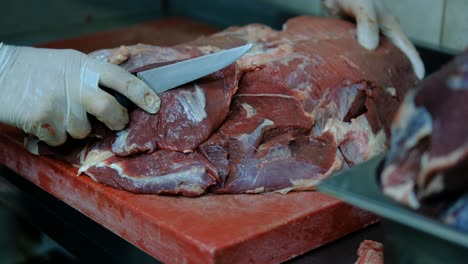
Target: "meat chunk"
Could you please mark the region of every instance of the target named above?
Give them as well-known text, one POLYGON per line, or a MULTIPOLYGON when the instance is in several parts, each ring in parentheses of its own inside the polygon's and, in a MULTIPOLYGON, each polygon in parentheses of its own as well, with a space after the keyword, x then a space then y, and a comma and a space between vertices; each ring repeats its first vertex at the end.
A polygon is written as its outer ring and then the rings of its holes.
POLYGON ((84 157, 82 161, 79 173, 85 173, 96 181, 115 188, 122 189, 135 193, 150 194, 180 194, 189 197, 195 197, 203 194, 208 186, 215 184, 218 180, 216 170, 211 163, 207 162, 203 157, 196 153, 185 154, 180 152, 163 150, 159 150, 149 154, 145 154, 128 157, 123 157, 117 156, 110 150, 110 143, 105 140, 96 143, 84 157))
POLYGON ((384 39, 377 50, 369 51, 361 47, 355 39, 355 25, 344 21, 324 18, 298 17, 288 21, 280 31, 258 24, 229 28, 216 34, 172 47, 162 47, 142 45, 93 52, 91 56, 103 60, 112 60, 131 73, 174 61, 182 60, 253 42, 253 48, 233 65, 207 77, 161 94, 161 110, 157 115, 151 115, 138 109, 132 111, 130 125, 124 130, 110 135, 97 142, 91 142, 86 150, 80 152, 81 172, 104 184, 138 193, 163 193, 193 196, 202 194, 207 190, 216 193, 253 193, 312 189, 323 178, 342 168, 358 164, 385 150, 390 132, 390 123, 404 95, 417 81, 410 63, 397 47, 384 39))
POLYGON ((393 134, 391 148, 387 157, 381 179, 384 193, 396 200, 415 209, 419 209, 436 200, 441 201, 450 201, 460 196, 468 191, 468 178, 464 174, 468 166, 468 127, 463 121, 468 108, 466 101, 468 97, 468 51, 459 56, 439 71, 430 76, 420 84, 417 90, 410 92, 399 110, 392 128, 393 134))
MULTIPOLYGON (((220 129, 220 133, 201 146, 202 153, 219 168, 222 183, 212 188, 212 192, 258 192, 276 190, 311 189, 322 179, 340 168, 343 162, 350 166, 363 162, 385 150, 391 120, 405 91, 416 82, 415 75, 407 74, 403 77, 396 75, 405 58, 399 57, 399 63, 381 59, 390 55, 401 56, 390 44, 383 44, 385 48, 375 53, 368 52, 358 47, 346 46, 347 41, 352 42, 353 35, 345 30, 349 25, 343 22, 331 24, 336 21, 302 17, 288 21, 282 32, 273 32, 261 28, 263 41, 256 43, 256 48, 241 59, 238 64, 246 72, 241 79, 238 92, 229 118, 220 129), (313 134, 309 129, 293 130, 293 121, 298 118, 312 121, 313 134), (272 98, 283 98, 281 103, 275 103, 272 98), (260 100, 270 100, 269 104, 262 104, 260 100), (276 138, 268 134, 282 135, 276 138), (290 129, 281 130, 283 126, 290 129)), ((230 33, 234 35, 224 44, 229 46, 232 41, 253 40, 251 35, 241 38, 231 30, 220 34, 224 36, 230 33)), ((244 28, 234 32, 253 32, 244 28)), ((408 67, 403 72, 412 70, 408 67)))
POLYGON ((380 243, 375 241, 369 240, 364 240, 360 245, 358 250, 357 252, 358 258, 355 263, 356 264, 382 264, 384 263, 383 256, 383 245, 380 243))

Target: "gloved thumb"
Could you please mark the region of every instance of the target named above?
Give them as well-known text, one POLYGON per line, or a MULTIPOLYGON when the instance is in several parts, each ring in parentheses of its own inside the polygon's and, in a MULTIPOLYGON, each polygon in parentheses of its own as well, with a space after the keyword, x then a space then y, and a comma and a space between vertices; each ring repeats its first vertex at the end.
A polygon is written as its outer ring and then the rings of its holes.
POLYGON ((373 5, 372 0, 361 0, 357 1, 352 1, 351 7, 354 11, 355 17, 357 24, 357 34, 358 40, 361 45, 367 49, 372 50, 376 49, 379 43, 379 30, 377 14, 375 10, 373 5))

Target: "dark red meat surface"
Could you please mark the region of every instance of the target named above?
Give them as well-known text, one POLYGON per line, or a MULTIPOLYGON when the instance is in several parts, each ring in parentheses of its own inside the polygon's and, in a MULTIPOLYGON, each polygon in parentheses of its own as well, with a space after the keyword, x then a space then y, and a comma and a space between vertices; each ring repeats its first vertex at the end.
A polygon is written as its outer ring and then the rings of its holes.
POLYGON ((399 110, 392 127, 393 135, 391 146, 382 175, 382 185, 384 193, 396 200, 415 209, 435 208, 434 204, 451 202, 468 192, 468 178, 465 173, 468 168, 468 127, 465 121, 468 110, 468 50, 454 59, 440 70, 427 78, 413 91, 409 93, 399 110))

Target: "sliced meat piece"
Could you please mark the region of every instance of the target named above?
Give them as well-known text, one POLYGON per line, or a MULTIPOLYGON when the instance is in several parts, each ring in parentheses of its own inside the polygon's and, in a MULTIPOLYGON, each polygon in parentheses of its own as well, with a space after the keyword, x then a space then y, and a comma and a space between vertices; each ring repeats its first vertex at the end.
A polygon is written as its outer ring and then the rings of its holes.
POLYGON ((308 137, 312 124, 312 118, 304 113, 299 102, 296 98, 278 94, 238 94, 229 118, 221 128, 219 133, 214 136, 200 147, 200 151, 218 168, 218 172, 221 178, 221 183, 211 188, 211 192, 220 193, 255 193, 276 190, 281 190, 285 191, 303 189, 312 189, 319 181, 333 172, 341 165, 336 156, 336 145, 331 134, 326 134, 321 137, 308 137))
POLYGON ((310 138, 304 135, 299 135, 294 137, 283 134, 263 144, 258 146, 259 152, 253 152, 236 162, 231 160, 231 170, 224 184, 212 188, 211 191, 215 193, 257 193, 271 191, 277 191, 285 193, 294 190, 312 190, 323 179, 329 176, 341 167, 341 162, 336 155, 336 144, 334 144, 333 137, 329 134, 324 134, 323 136, 310 138))
POLYGON ((183 195, 189 197, 195 197, 204 193, 207 187, 217 183, 216 169, 200 155, 196 153, 185 154, 173 151, 161 150, 148 154, 139 155, 131 157, 120 157, 115 155, 108 149, 96 147, 90 151, 83 162, 79 173, 84 173, 96 181, 112 187, 129 191, 134 193, 149 194, 160 194, 183 195))
POLYGON ((134 110, 130 116, 130 123, 126 129, 118 132, 112 147, 114 153, 124 156, 144 152, 152 152, 158 149, 174 150, 186 153, 192 152, 217 129, 227 116, 232 97, 237 90, 239 75, 236 65, 234 64, 194 82, 160 94, 161 102, 160 111, 155 115, 151 115, 140 109, 134 110))
POLYGON ((383 254, 384 248, 382 244, 378 242, 370 240, 364 240, 360 245, 358 250, 357 252, 358 258, 355 263, 356 264, 382 264, 384 263, 383 254))

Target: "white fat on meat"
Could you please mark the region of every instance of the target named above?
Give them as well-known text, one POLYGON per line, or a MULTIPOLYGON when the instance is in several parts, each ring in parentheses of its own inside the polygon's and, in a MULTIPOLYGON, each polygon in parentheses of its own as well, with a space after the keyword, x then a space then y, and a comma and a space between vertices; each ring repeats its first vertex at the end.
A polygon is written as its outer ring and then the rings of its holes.
POLYGON ((343 161, 336 155, 335 154, 335 159, 332 165, 329 169, 329 170, 322 174, 323 175, 318 176, 308 179, 291 179, 290 181, 292 186, 280 189, 273 191, 282 194, 286 194, 292 191, 299 191, 314 190, 317 185, 324 179, 325 179, 329 177, 335 172, 341 169, 343 165, 343 161))
POLYGON ((355 69, 360 70, 360 67, 350 59, 347 56, 343 55, 339 55, 338 57, 342 59, 351 67, 355 69))
POLYGON ((131 55, 128 47, 122 45, 108 57, 107 56, 107 61, 113 64, 119 65, 128 60, 131 55))
POLYGON ((129 132, 129 130, 128 129, 119 131, 116 133, 116 137, 114 142, 112 145, 112 151, 115 152, 119 152, 126 151, 130 152, 137 147, 137 143, 136 145, 135 143, 129 146, 127 144, 127 140, 129 132))
MULTIPOLYGON (((83 161, 82 159, 81 166, 78 171, 78 176, 82 173, 87 171, 90 167, 94 166, 97 164, 99 164, 115 155, 112 151, 108 150, 103 151, 103 150, 94 149, 87 153, 86 158, 85 156, 83 161)), ((92 177, 91 178, 96 181, 96 179, 92 177)))
POLYGON ((445 177, 442 173, 438 173, 440 174, 435 175, 432 179, 427 186, 427 188, 421 188, 421 192, 417 195, 421 198, 429 197, 430 196, 435 194, 440 193, 445 189, 444 178, 445 177))
POLYGON ((264 128, 268 126, 274 125, 274 121, 267 119, 265 119, 252 133, 246 134, 242 134, 236 137, 236 139, 240 142, 242 142, 244 150, 242 150, 246 153, 256 148, 255 146, 258 139, 260 139, 264 128))
POLYGON ((371 133, 371 137, 369 139, 369 147, 370 145, 369 152, 369 158, 376 156, 385 152, 387 148, 385 144, 387 136, 386 135, 384 130, 382 129, 376 134, 371 133))
POLYGON ((339 147, 336 152, 337 158, 341 161, 342 165, 342 169, 345 170, 349 169, 350 168, 352 167, 346 162, 345 163, 345 159, 343 155, 339 149, 339 147))
POLYGON ((398 146, 404 148, 399 151, 405 151, 417 145, 421 139, 431 134, 432 132, 432 119, 430 113, 423 107, 416 107, 414 100, 416 92, 411 90, 406 97, 395 118, 395 121, 392 127, 392 146, 398 146), (405 142, 403 146, 400 146, 401 142, 405 142))
POLYGON ((201 52, 205 54, 208 54, 221 51, 222 49, 218 47, 210 45, 207 45, 203 46, 198 46, 197 49, 201 52))
POLYGON ((386 93, 393 97, 396 97, 397 93, 396 89, 393 87, 389 87, 385 88, 386 93))
MULTIPOLYGON (((392 186, 386 186, 383 190, 384 194, 398 201, 402 201, 406 204, 412 208, 416 209, 420 207, 419 201, 418 200, 414 192, 413 191, 414 186, 414 182, 410 181, 408 181, 403 184, 396 185, 392 186)), ((393 172, 393 171, 397 168, 389 170, 385 170, 383 176, 382 174, 382 178, 388 178, 389 176, 385 174, 393 172)))
MULTIPOLYGON (((431 172, 440 168, 445 168, 443 167, 449 168, 454 166, 467 157, 468 142, 453 151, 443 156, 437 157, 430 157, 430 159, 428 155, 421 157, 421 170, 418 176, 418 183, 422 186, 427 185, 428 181, 434 179, 427 179, 431 174, 431 172)), ((443 188, 443 184, 442 186, 439 188, 443 188)))
POLYGON ((468 73, 468 63, 463 63, 461 60, 456 70, 449 76, 446 82, 449 89, 454 90, 464 90, 468 89, 468 78, 466 73, 468 73))
POLYGON ((112 169, 116 171, 120 177, 128 179, 136 189, 140 189, 144 188, 147 184, 158 185, 170 181, 177 183, 178 187, 183 186, 185 190, 189 189, 194 192, 200 194, 205 191, 199 186, 195 184, 189 184, 192 183, 196 183, 200 181, 200 175, 206 174, 206 170, 205 166, 193 166, 186 170, 175 173, 170 173, 158 175, 157 174, 146 177, 138 177, 138 178, 127 175, 122 167, 119 163, 106 164, 106 162, 103 162, 96 164, 96 167, 107 167, 112 169))
MULTIPOLYGON (((288 146, 281 145, 278 145, 274 146, 268 146, 267 148, 268 152, 265 158, 268 160, 278 159, 282 159, 287 158, 292 156, 290 147, 288 146)), ((260 151, 264 149, 262 145, 259 150, 261 150, 260 151)))
POLYGON ((296 99, 296 97, 287 95, 279 94, 262 94, 258 93, 260 94, 236 94, 235 97, 275 97, 291 99, 296 99))
POLYGON ((248 190, 244 192, 246 193, 251 194, 256 194, 265 192, 265 188, 263 187, 259 187, 252 190, 248 190))
MULTIPOLYGON (((356 90, 350 89, 344 89, 339 98, 339 102, 333 101, 328 101, 329 95, 329 90, 325 91, 319 104, 312 112, 312 116, 314 117, 315 123, 312 131, 316 134, 321 134, 324 132, 326 125, 330 118, 338 120, 343 120, 346 114, 350 108, 355 99, 357 94, 356 90)), ((351 85, 350 83, 345 85, 351 85)))
POLYGON ((179 92, 176 96, 176 98, 180 104, 181 104, 188 119, 193 122, 198 123, 202 122, 207 116, 206 109, 205 111, 206 105, 206 98, 205 94, 201 88, 195 83, 195 90, 193 91, 184 90, 179 92))
POLYGON ((337 119, 332 118, 328 119, 328 120, 323 131, 332 133, 338 146, 344 142, 351 133, 356 132, 364 132, 368 137, 367 142, 359 142, 364 143, 366 150, 368 154, 367 159, 371 158, 379 154, 383 153, 386 149, 386 132, 382 129, 378 132, 374 134, 367 119, 364 115, 360 116, 350 121, 352 122, 344 122, 337 119))
POLYGON ((170 47, 164 47, 141 44, 135 44, 137 45, 123 46, 118 48, 99 50, 88 54, 88 56, 101 61, 109 61, 118 64, 126 70, 131 71, 153 63, 160 63, 174 61, 187 59, 191 57, 189 53, 182 53, 175 49, 170 47))
POLYGON ((276 61, 282 58, 286 57, 293 52, 293 45, 290 43, 283 44, 279 44, 273 48, 262 46, 264 45, 255 44, 247 53, 237 60, 237 64, 239 65, 240 69, 245 70, 254 69, 262 65, 265 65, 271 62, 276 61))
POLYGON ((463 78, 463 76, 457 75, 453 75, 448 78, 447 83, 448 87, 453 90, 462 90, 467 88, 466 84, 468 81, 463 78))
POLYGON ((242 107, 246 112, 246 117, 249 118, 253 117, 256 113, 255 107, 254 109, 251 105, 250 105, 246 103, 242 103, 242 107))
POLYGON ((285 80, 287 85, 292 88, 298 90, 295 92, 303 91, 304 94, 300 97, 308 98, 310 94, 312 89, 313 79, 312 74, 310 68, 316 65, 321 63, 321 60, 316 58, 311 59, 301 54, 294 53, 280 60, 280 63, 288 68, 291 62, 295 62, 299 61, 300 63, 296 66, 294 71, 291 71, 288 75, 285 80), (297 83, 297 79, 304 80, 300 83, 297 83))

